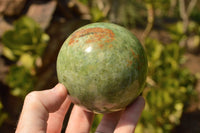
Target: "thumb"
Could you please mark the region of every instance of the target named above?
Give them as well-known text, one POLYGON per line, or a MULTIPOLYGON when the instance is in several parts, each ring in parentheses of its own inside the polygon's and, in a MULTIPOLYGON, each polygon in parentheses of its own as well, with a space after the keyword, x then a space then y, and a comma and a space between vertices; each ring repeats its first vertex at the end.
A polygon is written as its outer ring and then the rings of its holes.
POLYGON ((35 132, 45 133, 47 125, 47 121, 50 113, 54 112, 59 109, 59 108, 65 100, 67 96, 67 91, 65 87, 61 84, 57 84, 53 89, 41 91, 34 91, 30 93, 26 96, 21 114, 18 124, 17 128, 16 133, 28 133, 26 132, 32 133, 30 132, 37 133, 35 132))

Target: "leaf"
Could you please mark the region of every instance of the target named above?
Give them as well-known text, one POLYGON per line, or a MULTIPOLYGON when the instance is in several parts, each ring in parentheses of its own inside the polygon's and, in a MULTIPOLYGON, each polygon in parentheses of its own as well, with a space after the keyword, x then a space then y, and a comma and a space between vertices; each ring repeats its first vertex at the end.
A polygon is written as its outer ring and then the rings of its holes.
MULTIPOLYGON (((6 32, 3 35, 2 39, 4 46, 5 46, 11 50, 13 55, 14 56, 18 59, 19 57, 25 53, 30 53, 34 55, 35 56, 41 56, 42 53, 47 44, 48 39, 49 41, 49 36, 43 32, 41 28, 39 26, 35 21, 28 17, 24 16, 25 17, 22 17, 16 21, 15 21, 14 25, 14 29, 6 32)), ((8 57, 10 59, 11 59, 9 55, 8 57)))
POLYGON ((48 42, 50 38, 48 34, 43 33, 41 36, 41 42, 43 43, 47 43, 48 42))
POLYGON ((160 41, 153 39, 149 38, 145 41, 145 45, 149 62, 149 68, 148 79, 152 79, 152 81, 148 80, 149 84, 147 84, 147 88, 144 88, 143 95, 146 99, 146 105, 141 118, 140 124, 142 125, 142 129, 135 131, 140 131, 146 133, 164 132, 169 133, 172 128, 180 122, 180 118, 183 111, 184 104, 190 100, 191 96, 195 96, 194 93, 195 78, 194 75, 190 74, 188 70, 181 68, 181 64, 183 56, 183 49, 179 47, 177 43, 165 44, 163 45, 160 41))
POLYGON ((176 26, 176 29, 174 29, 178 32, 176 33, 183 34, 184 33, 183 26, 183 22, 178 22, 176 26))
POLYGON ((92 18, 93 22, 97 22, 100 21, 106 17, 104 16, 102 11, 97 7, 92 7, 90 11, 91 11, 92 18))
POLYGON ((22 16, 21 18, 16 21, 15 20, 14 26, 16 31, 27 30, 28 28, 29 32, 31 32, 35 31, 35 29, 41 29, 39 28, 39 24, 38 24, 31 18, 26 16, 22 16))
POLYGON ((1 110, 0 111, 0 127, 2 125, 4 121, 8 118, 8 114, 4 112, 1 110))
POLYGON ((18 62, 20 65, 25 67, 25 68, 30 70, 33 69, 34 65, 35 58, 31 55, 26 53, 22 54, 18 62))
POLYGON ((15 44, 17 41, 18 43, 17 38, 16 34, 17 35, 13 30, 12 30, 5 32, 2 37, 2 41, 4 45, 5 46, 11 49, 17 49, 18 48, 15 44))
POLYGON ((8 48, 4 46, 3 49, 3 55, 9 59, 14 61, 15 59, 16 61, 16 58, 12 51, 8 48))
POLYGON ((12 66, 11 66, 10 70, 7 76, 6 77, 6 81, 7 85, 11 88, 11 94, 16 94, 16 96, 19 96, 23 98, 27 95, 27 93, 31 91, 31 89, 32 91, 34 86, 35 80, 34 74, 33 76, 30 71, 31 70, 26 69, 24 66, 20 66, 14 65, 12 66))

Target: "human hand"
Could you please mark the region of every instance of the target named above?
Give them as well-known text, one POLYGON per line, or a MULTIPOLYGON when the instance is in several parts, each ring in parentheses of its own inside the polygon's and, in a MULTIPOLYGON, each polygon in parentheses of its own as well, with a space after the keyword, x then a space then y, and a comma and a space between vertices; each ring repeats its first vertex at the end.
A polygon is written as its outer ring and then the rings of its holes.
MULTIPOLYGON (((60 133, 62 128, 63 121, 66 113, 68 110, 71 103, 70 99, 67 95, 67 89, 61 84, 57 84, 53 89, 41 91, 35 91, 28 94, 25 99, 23 107, 17 127, 16 133, 60 133)), ((143 97, 139 96, 132 104, 123 111, 116 112, 104 115, 101 122, 97 128, 96 133, 100 132, 103 133, 133 133, 139 118, 144 107, 145 102, 143 97)), ((89 133, 92 123, 94 116, 93 112, 88 112, 75 104, 71 113, 67 128, 66 129, 66 133, 89 133)))

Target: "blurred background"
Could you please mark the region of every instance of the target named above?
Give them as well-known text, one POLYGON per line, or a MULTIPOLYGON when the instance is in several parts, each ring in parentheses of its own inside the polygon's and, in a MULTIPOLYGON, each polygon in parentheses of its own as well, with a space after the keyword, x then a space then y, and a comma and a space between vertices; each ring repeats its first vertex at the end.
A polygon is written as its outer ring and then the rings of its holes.
MULTIPOLYGON (((125 27, 134 33, 139 39, 146 50, 149 62, 148 65, 148 75, 145 88, 143 95, 146 100, 146 106, 139 123, 136 129, 136 133, 200 133, 200 0, 0 0, 0 133, 13 133, 15 129, 23 103, 24 98, 29 91, 48 89, 57 84, 56 65, 56 60, 58 52, 63 42, 73 31, 82 26, 90 23, 103 21, 116 23, 125 27)), ((94 132, 96 127, 101 119, 102 115, 96 115, 91 131, 94 132)), ((68 112, 63 126, 66 126, 69 115, 68 112)))

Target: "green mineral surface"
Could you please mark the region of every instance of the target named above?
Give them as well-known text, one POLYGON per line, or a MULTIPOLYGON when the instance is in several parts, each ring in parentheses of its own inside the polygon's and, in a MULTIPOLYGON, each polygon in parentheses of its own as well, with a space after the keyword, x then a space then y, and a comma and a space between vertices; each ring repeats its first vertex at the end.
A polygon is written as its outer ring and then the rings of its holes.
POLYGON ((146 77, 147 71, 147 58, 144 50, 142 46, 138 40, 131 32, 124 28, 115 24, 109 23, 94 23, 84 26, 77 30, 68 37, 61 48, 57 60, 57 71, 58 79, 60 83, 64 84, 67 89, 71 99, 74 103, 84 107, 89 110, 94 112, 101 113, 106 113, 120 110, 124 108, 128 105, 142 92, 146 77))

